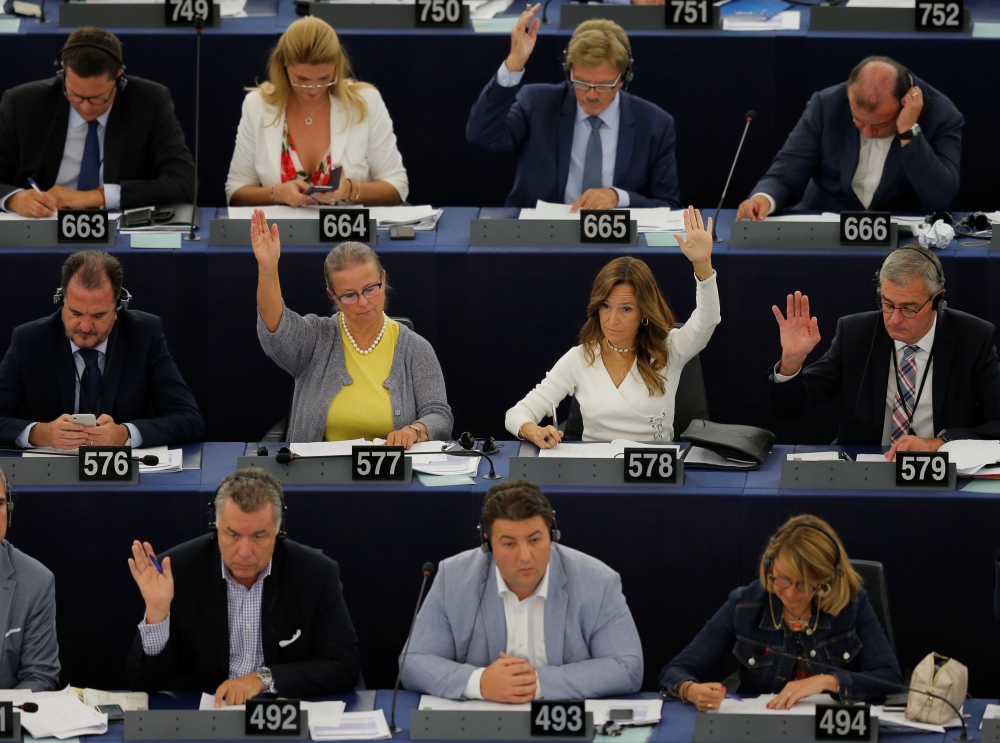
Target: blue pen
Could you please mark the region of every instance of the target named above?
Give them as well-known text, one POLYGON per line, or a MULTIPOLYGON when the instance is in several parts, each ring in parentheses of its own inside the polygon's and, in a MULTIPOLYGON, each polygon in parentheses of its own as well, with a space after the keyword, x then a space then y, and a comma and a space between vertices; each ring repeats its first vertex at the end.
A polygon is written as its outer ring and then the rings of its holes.
POLYGON ((34 190, 39 193, 42 193, 42 191, 38 185, 34 180, 33 178, 29 177, 27 179, 29 183, 34 190))
POLYGON ((163 574, 163 569, 161 565, 156 558, 151 552, 148 556, 154 565, 161 574, 163 574))

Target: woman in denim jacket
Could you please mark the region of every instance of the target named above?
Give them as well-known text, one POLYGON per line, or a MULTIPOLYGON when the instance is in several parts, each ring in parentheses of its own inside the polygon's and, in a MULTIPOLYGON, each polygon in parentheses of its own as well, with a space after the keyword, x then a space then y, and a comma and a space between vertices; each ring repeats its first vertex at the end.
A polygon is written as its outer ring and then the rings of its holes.
POLYGON ((693 641, 663 669, 658 682, 672 695, 696 705, 699 711, 717 709, 727 692, 720 682, 702 683, 703 676, 731 650, 739 662, 740 693, 750 695, 778 693, 767 707, 788 709, 799 699, 826 691, 850 701, 886 696, 892 687, 873 680, 862 679, 843 671, 858 671, 895 684, 903 683, 897 659, 873 610, 859 575, 851 566, 843 544, 828 523, 814 516, 802 515, 788 520, 770 539, 760 562, 759 580, 733 591, 726 603, 705 626, 693 641), (765 653, 762 648, 797 656, 799 660, 765 653))

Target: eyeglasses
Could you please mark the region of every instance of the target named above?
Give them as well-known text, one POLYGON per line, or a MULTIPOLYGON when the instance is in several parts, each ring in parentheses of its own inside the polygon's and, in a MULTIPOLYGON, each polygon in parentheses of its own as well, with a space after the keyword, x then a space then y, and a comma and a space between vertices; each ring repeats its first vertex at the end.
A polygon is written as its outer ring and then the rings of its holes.
POLYGON ((336 79, 329 83, 309 84, 299 84, 290 80, 290 85, 295 88, 310 90, 315 89, 325 89, 330 87, 336 85, 337 81, 336 79))
POLYGON ((622 76, 621 72, 612 84, 591 84, 583 81, 579 81, 571 77, 570 81, 577 90, 588 92, 592 89, 599 93, 610 93, 614 91, 622 76))
POLYGON ((932 295, 917 309, 897 307, 887 302, 877 302, 877 305, 884 315, 891 316, 897 309, 903 317, 907 319, 914 319, 919 313, 936 295, 932 295))
POLYGON ((64 84, 63 94, 72 103, 78 105, 86 102, 92 105, 102 105, 108 102, 112 97, 111 93, 116 83, 112 83, 111 87, 103 95, 86 97, 69 93, 64 84))
POLYGON ((811 585, 801 581, 795 582, 788 578, 783 576, 776 576, 772 575, 768 577, 776 589, 786 590, 794 585, 797 591, 802 592, 815 593, 821 589, 822 585, 811 585))
POLYGON ((383 286, 383 282, 370 285, 364 288, 361 293, 353 292, 346 293, 338 296, 334 295, 334 299, 342 304, 349 305, 357 303, 361 294, 368 300, 380 295, 383 286))

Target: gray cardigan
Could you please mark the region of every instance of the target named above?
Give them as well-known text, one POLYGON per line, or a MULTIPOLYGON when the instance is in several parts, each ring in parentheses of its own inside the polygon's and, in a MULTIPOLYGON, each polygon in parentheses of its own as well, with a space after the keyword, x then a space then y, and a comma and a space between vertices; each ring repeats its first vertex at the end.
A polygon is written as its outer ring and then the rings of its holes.
MULTIPOLYGON (((314 442, 323 440, 329 406, 342 387, 353 382, 347 371, 338 313, 329 318, 311 314, 304 317, 285 307, 276 333, 269 332, 258 312, 257 331, 259 340, 265 353, 296 380, 288 431, 289 442, 314 442)), ((430 439, 450 439, 454 420, 447 398, 442 371, 432 346, 423 338, 401 324, 389 376, 383 385, 389 390, 395 430, 418 421, 425 425, 430 439)))

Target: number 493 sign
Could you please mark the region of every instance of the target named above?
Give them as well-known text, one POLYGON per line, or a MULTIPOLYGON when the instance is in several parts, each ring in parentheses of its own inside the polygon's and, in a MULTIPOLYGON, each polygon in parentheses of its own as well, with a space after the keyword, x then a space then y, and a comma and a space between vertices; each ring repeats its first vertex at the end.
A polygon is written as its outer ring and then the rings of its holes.
POLYGON ((587 730, 585 704, 583 700, 570 700, 564 701, 552 700, 550 701, 535 701, 531 702, 530 731, 531 737, 554 737, 565 738, 578 737, 582 738, 587 737, 587 730))

